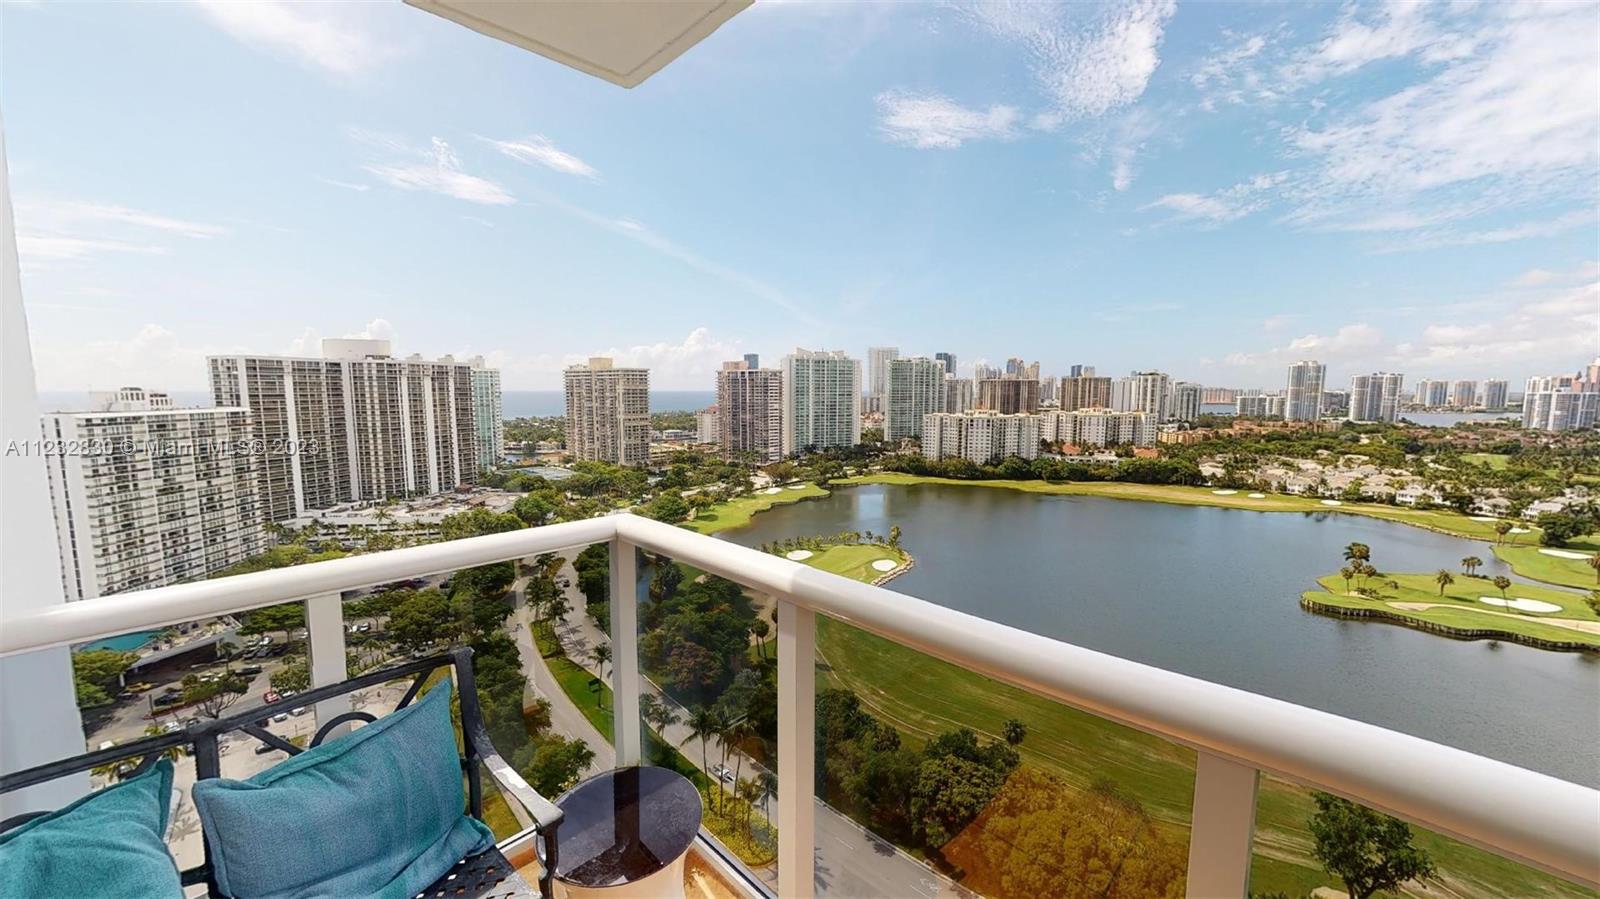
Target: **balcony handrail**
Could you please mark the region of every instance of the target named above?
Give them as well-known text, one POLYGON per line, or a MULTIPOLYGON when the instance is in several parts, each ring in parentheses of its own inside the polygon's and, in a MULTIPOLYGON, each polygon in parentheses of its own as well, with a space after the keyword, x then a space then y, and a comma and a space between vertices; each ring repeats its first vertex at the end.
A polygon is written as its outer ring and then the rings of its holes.
POLYGON ((1340 795, 1577 882, 1600 887, 1600 791, 1399 732, 1072 645, 632 514, 611 516, 103 598, 0 621, 0 657, 398 580, 616 540, 677 559, 812 611, 829 615, 931 655, 1056 701, 1228 760, 1340 795))

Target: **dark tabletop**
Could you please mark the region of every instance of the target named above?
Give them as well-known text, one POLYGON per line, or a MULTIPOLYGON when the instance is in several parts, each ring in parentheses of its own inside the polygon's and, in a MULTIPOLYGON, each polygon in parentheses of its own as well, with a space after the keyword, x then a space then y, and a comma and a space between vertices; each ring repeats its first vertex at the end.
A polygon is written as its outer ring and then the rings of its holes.
POLYGON ((698 831, 702 812, 701 795, 689 780, 668 769, 653 767, 632 767, 605 772, 585 780, 555 801, 566 815, 557 832, 559 850, 555 878, 575 886, 604 887, 636 882, 662 869, 686 852, 698 831))

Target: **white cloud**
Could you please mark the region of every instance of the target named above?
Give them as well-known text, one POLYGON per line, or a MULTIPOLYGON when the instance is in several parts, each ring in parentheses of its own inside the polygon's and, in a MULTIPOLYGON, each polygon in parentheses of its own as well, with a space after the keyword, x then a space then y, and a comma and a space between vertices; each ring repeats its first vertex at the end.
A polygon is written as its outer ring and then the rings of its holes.
POLYGON ((1263 209, 1269 204, 1272 190, 1283 183, 1286 176, 1282 173, 1265 173, 1221 191, 1207 195, 1188 193, 1167 194, 1150 203, 1140 207, 1141 211, 1163 209, 1173 213, 1173 219, 1179 221, 1196 221, 1216 225, 1236 220, 1263 209))
POLYGON ((501 153, 520 162, 542 166, 558 172, 579 176, 592 180, 598 180, 599 174, 595 169, 579 157, 558 148, 543 135, 533 135, 522 139, 504 140, 481 138, 501 153))
POLYGON ((1345 325, 1332 334, 1310 333, 1268 350, 1235 352, 1222 360, 1232 372, 1252 372, 1267 384, 1281 379, 1284 364, 1311 357, 1330 365, 1330 384, 1355 372, 1383 369, 1406 372, 1411 379, 1423 374, 1435 377, 1516 377, 1559 369, 1593 357, 1600 334, 1600 264, 1585 262, 1568 271, 1530 270, 1498 293, 1425 307, 1429 316, 1420 320, 1407 318, 1408 307, 1389 305, 1373 314, 1393 317, 1387 328, 1400 332, 1393 336, 1367 321, 1345 325), (1440 322, 1440 317, 1471 311, 1440 322))
POLYGON ((681 341, 597 348, 587 353, 530 353, 501 349, 483 352, 487 365, 501 369, 504 384, 526 389, 552 388, 561 384, 561 370, 568 366, 585 362, 590 356, 610 356, 620 365, 648 367, 651 373, 651 386, 655 389, 702 389, 711 381, 722 362, 740 357, 747 350, 740 342, 715 336, 707 327, 693 328, 681 341))
POLYGON ((315 179, 325 184, 347 190, 358 192, 365 192, 371 190, 371 185, 363 183, 350 182, 327 178, 319 176, 315 179))
POLYGON ((78 259, 105 253, 118 253, 148 255, 164 255, 169 252, 168 248, 160 245, 130 243, 123 241, 41 234, 22 232, 17 236, 19 260, 25 265, 41 262, 52 262, 78 259))
POLYGON ((227 235, 228 229, 220 226, 177 218, 115 204, 70 200, 22 200, 16 204, 19 259, 25 264, 36 268, 38 264, 83 259, 103 254, 166 255, 171 248, 155 239, 170 236, 201 240, 227 235))
MULTIPOLYGON (((1485 6, 1472 34, 1463 36, 1447 21, 1449 7, 1401 3, 1387 8, 1376 24, 1348 17, 1305 63, 1307 79, 1331 77, 1374 60, 1411 56, 1433 73, 1350 111, 1330 115, 1325 123, 1292 126, 1283 131, 1289 150, 1309 161, 1311 168, 1301 190, 1300 223, 1319 223, 1411 211, 1432 219, 1463 218, 1540 201, 1592 200, 1596 195, 1593 173, 1600 156, 1600 56, 1594 52, 1594 6, 1581 4, 1500 4, 1485 6)), ((1517 238, 1489 235, 1465 242, 1485 242, 1517 238)))
POLYGON ((155 389, 182 389, 198 383, 206 369, 204 358, 211 350, 186 344, 172 331, 158 324, 145 324, 134 334, 124 337, 85 340, 70 332, 62 342, 35 339, 34 358, 36 376, 41 390, 106 389, 126 385, 137 385, 155 389))
POLYGON ((1024 0, 1000 0, 975 4, 965 10, 975 22, 998 36, 1021 43, 1028 51, 1036 79, 1049 102, 1049 110, 1034 118, 1034 126, 1050 131, 1067 121, 1099 116, 1140 99, 1160 62, 1159 49, 1167 22, 1177 10, 1175 0, 1129 0, 1106 7, 1098 18, 1088 23, 1067 20, 1089 7, 1073 5, 1060 6, 1024 0))
POLYGON ((359 17, 358 7, 328 3, 294 3, 277 0, 197 0, 195 7, 204 18, 242 43, 292 58, 300 63, 342 77, 360 76, 369 73, 397 55, 397 50, 369 31, 359 17))
POLYGON ((1550 237, 1581 227, 1593 227, 1600 223, 1600 214, 1592 210, 1576 210, 1551 219, 1530 221, 1489 229, 1464 231, 1456 230, 1439 230, 1423 231, 1412 237, 1384 245, 1376 252, 1385 253, 1422 250, 1454 246, 1468 246, 1509 242, 1534 238, 1550 237))
POLYGON ((968 141, 990 139, 1008 140, 1016 137, 1020 114, 1016 107, 996 105, 984 110, 969 109, 950 99, 939 95, 919 95, 896 91, 880 93, 876 99, 880 114, 879 131, 889 142, 921 148, 955 148, 968 141))
POLYGON ((463 171, 460 159, 448 143, 434 136, 430 150, 410 150, 409 155, 419 158, 411 160, 367 163, 362 169, 391 186, 405 190, 430 192, 483 205, 511 205, 516 199, 495 181, 463 171))

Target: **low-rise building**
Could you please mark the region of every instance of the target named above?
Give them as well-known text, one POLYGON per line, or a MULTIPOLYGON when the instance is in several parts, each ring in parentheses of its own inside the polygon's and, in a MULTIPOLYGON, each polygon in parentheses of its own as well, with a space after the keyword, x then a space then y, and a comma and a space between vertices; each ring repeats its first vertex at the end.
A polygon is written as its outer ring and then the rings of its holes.
POLYGON ((1030 460, 1037 457, 1040 438, 1040 416, 1034 415, 979 411, 964 413, 934 413, 924 417, 921 445, 923 458, 933 461, 954 458, 964 458, 979 464, 986 464, 1014 456, 1030 460))
POLYGON ((1053 444, 1062 443, 1094 447, 1115 445, 1152 446, 1156 441, 1158 424, 1156 413, 1132 411, 1120 412, 1108 409, 1080 409, 1082 410, 1047 412, 1041 415, 1040 438, 1053 444))

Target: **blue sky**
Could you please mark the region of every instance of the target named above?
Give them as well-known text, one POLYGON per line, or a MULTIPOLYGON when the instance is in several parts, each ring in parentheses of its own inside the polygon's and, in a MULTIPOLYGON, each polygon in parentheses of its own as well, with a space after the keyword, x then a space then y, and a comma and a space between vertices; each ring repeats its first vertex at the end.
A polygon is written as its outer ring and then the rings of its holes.
POLYGON ((1104 5, 759 2, 641 87, 626 91, 400 4, 6 4, 0 11, 6 137, 40 389, 204 387, 206 352, 314 349, 318 336, 392 336, 400 353, 489 355, 511 389, 558 387, 561 366, 599 351, 651 366, 658 388, 706 389, 718 361, 754 350, 771 359, 794 346, 957 353, 963 365, 1015 355, 1042 360, 1046 374, 1085 362, 1109 374, 1150 367, 1216 386, 1280 386, 1286 361, 1322 358, 1336 383, 1358 371, 1399 370, 1415 377, 1521 377, 1573 369, 1600 351, 1600 67, 1597 4, 1224 5, 1144 0, 1104 5))

